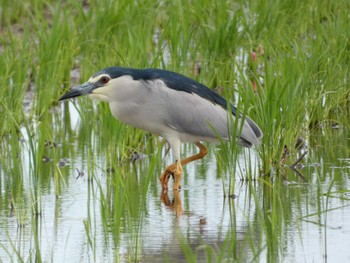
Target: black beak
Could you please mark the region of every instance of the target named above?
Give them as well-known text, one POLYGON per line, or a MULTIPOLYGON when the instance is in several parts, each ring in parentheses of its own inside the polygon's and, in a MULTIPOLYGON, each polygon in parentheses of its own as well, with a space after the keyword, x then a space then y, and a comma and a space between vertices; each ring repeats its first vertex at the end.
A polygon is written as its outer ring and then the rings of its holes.
POLYGON ((76 97, 81 96, 87 95, 92 93, 92 91, 98 87, 97 85, 91 82, 86 82, 86 83, 74 87, 60 98, 59 101, 61 101, 72 98, 76 97))

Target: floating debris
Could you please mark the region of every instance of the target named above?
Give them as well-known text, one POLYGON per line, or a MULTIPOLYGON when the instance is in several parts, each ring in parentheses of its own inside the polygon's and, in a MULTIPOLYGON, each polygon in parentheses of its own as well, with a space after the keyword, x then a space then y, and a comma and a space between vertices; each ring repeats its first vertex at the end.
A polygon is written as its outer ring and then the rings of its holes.
POLYGON ((69 165, 69 159, 67 158, 64 158, 60 159, 60 161, 58 163, 59 168, 60 167, 64 167, 68 165, 69 165))
POLYGON ((135 151, 131 154, 130 159, 130 161, 133 163, 137 160, 145 158, 147 155, 140 153, 139 153, 135 151))
POLYGON ((229 198, 233 199, 237 199, 238 197, 238 195, 234 194, 232 194, 228 196, 229 198))

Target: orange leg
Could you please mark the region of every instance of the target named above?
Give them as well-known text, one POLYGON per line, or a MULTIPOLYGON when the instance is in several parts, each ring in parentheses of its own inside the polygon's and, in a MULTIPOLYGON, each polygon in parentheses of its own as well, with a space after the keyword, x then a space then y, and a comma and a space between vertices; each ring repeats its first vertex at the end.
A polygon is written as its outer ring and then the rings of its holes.
POLYGON ((201 159, 207 155, 208 151, 208 149, 203 145, 199 142, 196 142, 195 145, 200 149, 199 153, 184 159, 179 162, 178 160, 173 164, 168 166, 162 174, 160 178, 162 189, 168 189, 168 182, 171 175, 173 175, 175 181, 173 187, 174 190, 179 190, 181 186, 182 168, 182 166, 186 165, 186 164, 196 160, 201 159))

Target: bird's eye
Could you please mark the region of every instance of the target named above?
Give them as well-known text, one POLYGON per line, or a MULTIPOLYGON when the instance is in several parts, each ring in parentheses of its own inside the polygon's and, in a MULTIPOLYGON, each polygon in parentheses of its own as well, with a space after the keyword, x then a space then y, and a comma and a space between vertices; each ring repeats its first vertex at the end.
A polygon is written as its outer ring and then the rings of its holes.
POLYGON ((106 76, 102 76, 100 80, 102 82, 100 83, 107 84, 109 82, 110 78, 106 76))

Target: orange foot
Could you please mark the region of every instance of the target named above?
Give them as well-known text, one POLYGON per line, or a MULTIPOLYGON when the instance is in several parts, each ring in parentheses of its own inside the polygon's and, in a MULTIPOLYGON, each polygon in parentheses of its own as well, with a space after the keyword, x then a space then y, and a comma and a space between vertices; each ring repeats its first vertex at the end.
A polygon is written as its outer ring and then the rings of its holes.
POLYGON ((173 190, 179 190, 181 187, 182 167, 180 163, 181 162, 176 161, 176 163, 171 165, 167 167, 160 177, 160 181, 162 186, 163 191, 168 189, 168 183, 170 176, 173 176, 174 180, 173 190))

